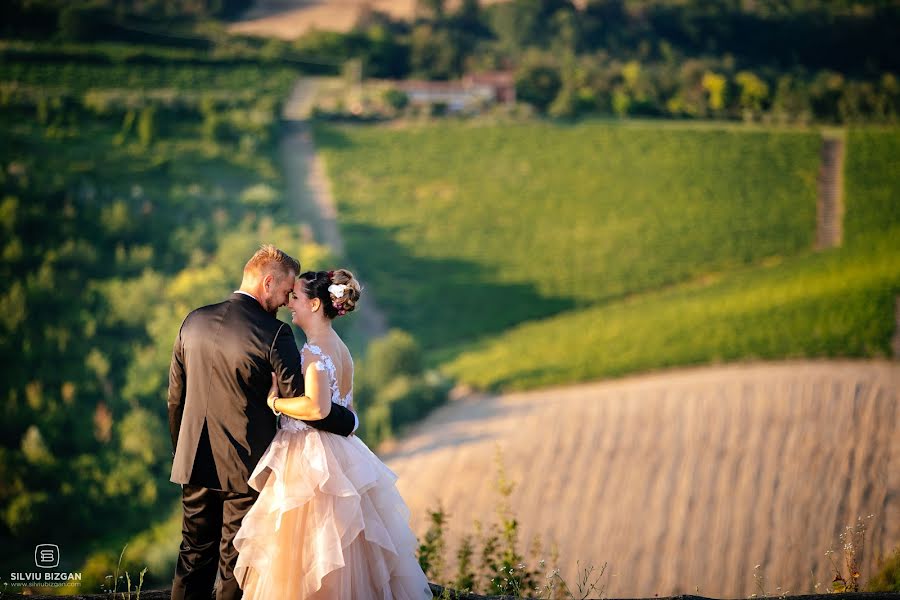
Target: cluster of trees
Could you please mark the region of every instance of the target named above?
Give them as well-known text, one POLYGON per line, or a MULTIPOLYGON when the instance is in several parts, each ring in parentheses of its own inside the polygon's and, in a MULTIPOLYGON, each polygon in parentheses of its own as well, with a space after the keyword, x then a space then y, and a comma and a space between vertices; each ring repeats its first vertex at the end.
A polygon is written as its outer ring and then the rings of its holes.
POLYGON ((564 58, 536 54, 526 56, 517 72, 517 97, 554 117, 570 117, 588 113, 597 113, 620 116, 641 116, 683 118, 716 118, 806 123, 813 121, 841 123, 858 122, 895 122, 900 116, 900 81, 893 73, 885 72, 872 81, 849 78, 836 71, 825 69, 813 73, 803 70, 784 72, 771 69, 757 70, 741 68, 730 58, 693 58, 660 62, 612 59, 607 55, 564 58))
MULTIPOLYGON (((446 0, 419 0, 416 15, 412 21, 396 20, 371 8, 362 13, 354 30, 345 33, 314 31, 292 43, 220 36, 201 23, 237 15, 248 6, 248 0, 108 0, 72 3, 59 0, 14 0, 3 6, 7 37, 82 41, 115 40, 180 50, 191 56, 151 53, 125 57, 127 61, 154 62, 170 60, 206 61, 209 56, 228 56, 234 61, 286 61, 308 72, 335 72, 350 58, 360 62, 365 77, 453 79, 473 71, 504 69, 516 70, 518 98, 543 113, 561 117, 594 114, 688 118, 699 117, 807 122, 895 121, 900 113, 900 55, 895 51, 894 32, 900 29, 900 5, 889 0, 785 0, 709 2, 702 0, 589 0, 577 5, 571 0, 514 0, 482 6, 478 0, 464 0, 450 9, 446 0)), ((18 60, 29 60, 30 54, 4 49, 18 60)))
POLYGON ((893 121, 900 113, 899 58, 894 50, 893 33, 900 25, 900 7, 891 2, 742 2, 590 0, 580 8, 568 0, 513 0, 481 7, 476 0, 466 0, 451 12, 442 0, 420 0, 418 17, 411 23, 395 21, 372 10, 362 16, 356 29, 348 34, 313 32, 293 44, 299 54, 321 60, 359 58, 368 77, 452 79, 474 70, 516 69, 518 98, 558 117, 587 113, 681 117, 752 118, 763 116, 790 121, 893 121))
MULTIPOLYGON (((280 192, 281 181, 271 153, 278 108, 269 95, 285 96, 293 79, 285 79, 280 88, 230 100, 197 77, 195 90, 130 96, 120 89, 81 91, 61 78, 55 88, 3 84, 0 132, 5 142, 0 150, 0 273, 6 284, 0 295, 0 375, 4 381, 0 412, 0 537, 11 542, 0 547, 0 565, 22 569, 22 550, 42 541, 59 544, 70 562, 95 551, 118 550, 127 538, 167 514, 179 490, 167 482, 171 458, 164 403, 171 346, 182 318, 191 308, 226 297, 239 279, 241 266, 262 240, 271 240, 297 253, 306 266, 322 265, 325 251, 305 240, 280 192)), ((278 77, 260 68, 259 79, 278 77)))
MULTIPOLYGON (((23 37, 43 38, 53 35, 59 35, 65 39, 87 39, 91 37, 153 43, 179 44, 178 29, 185 24, 185 16, 190 19, 229 18, 238 15, 252 4, 252 0, 10 0, 3 3, 0 30, 6 37, 23 37), (162 29, 147 31, 148 27, 163 24, 177 29, 169 35, 162 29)), ((198 38, 193 40, 182 37, 182 42, 188 45, 209 44, 198 38)))

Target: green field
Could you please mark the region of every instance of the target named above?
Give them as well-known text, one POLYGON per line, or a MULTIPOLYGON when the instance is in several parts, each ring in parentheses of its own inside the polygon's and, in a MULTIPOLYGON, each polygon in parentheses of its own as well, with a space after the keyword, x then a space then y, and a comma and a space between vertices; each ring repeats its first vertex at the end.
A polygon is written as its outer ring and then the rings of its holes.
POLYGON ((446 366, 447 373, 477 387, 520 389, 595 379, 669 367, 755 359, 774 360, 803 357, 868 357, 889 355, 895 295, 900 291, 900 226, 890 233, 842 249, 792 258, 778 264, 736 270, 711 280, 567 313, 554 318, 524 324, 494 338, 479 347, 465 351, 446 366))
POLYGON ((258 66, 181 65, 177 64, 143 65, 120 64, 96 65, 75 62, 67 63, 47 63, 43 64, 6 62, 0 64, 0 81, 76 91, 113 88, 139 90, 176 89, 186 91, 198 90, 219 91, 248 91, 257 96, 271 91, 279 95, 279 100, 286 94, 297 75, 296 70, 285 68, 270 68, 262 69, 258 66))
POLYGON ((897 131, 863 130, 849 133, 846 171, 847 217, 846 247, 817 254, 811 251, 815 228, 816 179, 821 138, 817 131, 588 123, 572 126, 533 124, 498 127, 448 123, 407 129, 319 127, 316 139, 325 151, 351 259, 373 286, 392 323, 411 331, 426 346, 431 361, 459 380, 484 388, 521 388, 578 381, 678 365, 745 359, 811 356, 881 356, 889 353, 893 299, 900 283, 897 205, 897 131))
POLYGON ((316 132, 331 174, 350 256, 379 292, 392 322, 413 332, 430 351, 479 340, 525 321, 613 300, 757 262, 767 257, 792 255, 812 244, 819 140, 816 133, 619 127, 613 124, 566 126, 531 124, 500 127, 473 127, 451 123, 406 130, 322 127, 316 132))
POLYGON ((845 168, 845 237, 851 240, 865 237, 872 233, 891 231, 900 221, 900 129, 863 128, 850 130, 847 141, 847 154, 845 168))

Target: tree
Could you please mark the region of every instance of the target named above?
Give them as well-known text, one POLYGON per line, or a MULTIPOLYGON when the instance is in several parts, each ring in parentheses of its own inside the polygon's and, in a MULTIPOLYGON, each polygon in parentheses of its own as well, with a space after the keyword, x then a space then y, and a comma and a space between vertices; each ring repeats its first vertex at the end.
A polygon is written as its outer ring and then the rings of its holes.
POLYGON ((537 63, 524 66, 516 75, 516 97, 520 100, 531 104, 541 112, 546 112, 550 105, 558 95, 562 85, 561 77, 558 69, 550 64, 542 63, 537 63))
POLYGON ((73 3, 60 12, 58 24, 60 34, 64 39, 72 41, 92 41, 102 32, 104 24, 112 21, 112 14, 107 8, 94 4, 73 3))
POLYGON ((768 97, 769 91, 768 84, 753 73, 749 71, 741 71, 736 75, 735 80, 740 89, 739 102, 741 108, 746 119, 752 120, 762 112, 764 104, 768 97))
POLYGON ((429 25, 420 25, 415 27, 411 35, 410 64, 413 72, 430 79, 448 79, 462 74, 462 56, 458 45, 453 38, 450 30, 429 25))
POLYGON ((409 98, 407 94, 402 91, 395 88, 390 88, 384 92, 383 97, 384 101, 396 111, 399 111, 405 108, 409 102, 409 98))
POLYGON ((149 106, 142 109, 139 115, 137 124, 139 141, 142 146, 147 147, 153 142, 156 130, 155 119, 155 108, 149 106))
POLYGON ((724 76, 713 72, 706 72, 702 79, 701 84, 708 96, 708 101, 710 109, 714 112, 720 112, 725 108, 727 79, 724 76))
POLYGON ((387 335, 372 342, 366 356, 366 366, 370 375, 376 376, 377 380, 386 381, 398 375, 406 375, 410 376, 419 375, 422 371, 421 350, 412 336, 405 332, 396 329, 390 331, 387 335))

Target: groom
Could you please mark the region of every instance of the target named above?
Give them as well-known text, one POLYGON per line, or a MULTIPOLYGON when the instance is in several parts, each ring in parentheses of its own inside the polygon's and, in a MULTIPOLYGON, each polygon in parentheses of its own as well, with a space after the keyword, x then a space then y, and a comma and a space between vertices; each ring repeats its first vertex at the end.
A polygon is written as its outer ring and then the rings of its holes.
MULTIPOLYGON (((232 543, 243 518, 259 495, 246 481, 276 433, 276 421, 266 402, 274 371, 281 397, 301 396, 304 390, 300 355, 290 327, 275 317, 278 308, 287 303, 300 267, 299 262, 273 246, 265 245, 246 263, 240 288, 223 302, 194 310, 186 317, 175 342, 169 375, 168 414, 174 452, 171 481, 182 484, 183 508, 183 538, 175 571, 171 598, 210 600, 214 587, 216 600, 241 599, 242 591, 232 574, 238 555, 232 543)), ((326 418, 308 423, 321 430, 347 436, 359 425, 351 410, 334 403, 326 418)))

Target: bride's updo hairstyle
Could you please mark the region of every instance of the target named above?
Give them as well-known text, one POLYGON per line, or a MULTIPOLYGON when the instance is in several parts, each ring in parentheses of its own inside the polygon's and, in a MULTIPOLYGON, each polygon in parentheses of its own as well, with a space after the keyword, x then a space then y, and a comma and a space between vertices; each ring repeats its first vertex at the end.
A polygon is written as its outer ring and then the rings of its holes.
POLYGON ((332 271, 308 271, 301 274, 299 278, 304 281, 304 289, 308 298, 312 299, 317 298, 321 300, 325 315, 329 319, 344 315, 354 310, 361 293, 361 287, 351 272, 345 269, 339 269, 332 271))

